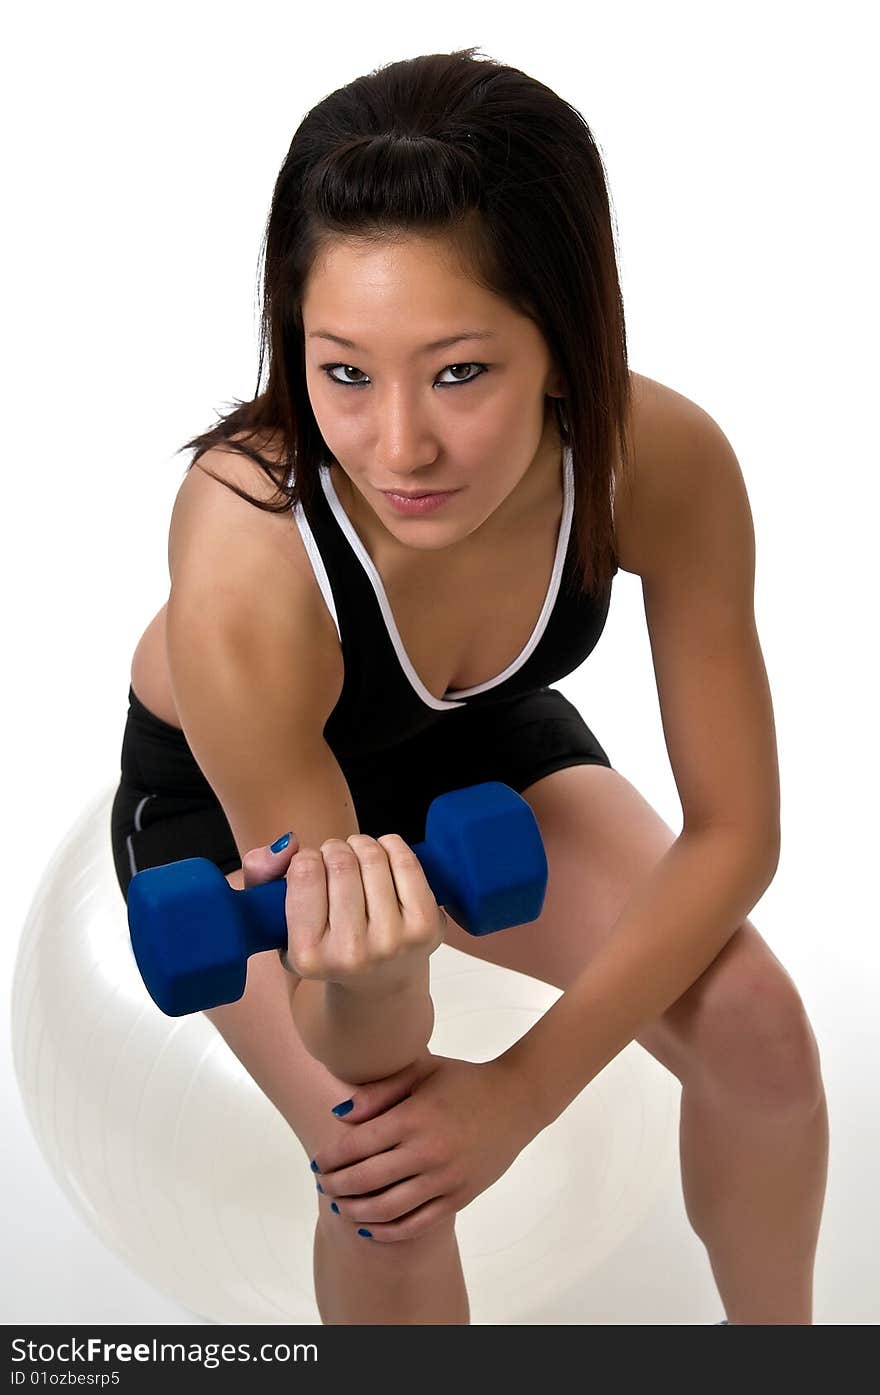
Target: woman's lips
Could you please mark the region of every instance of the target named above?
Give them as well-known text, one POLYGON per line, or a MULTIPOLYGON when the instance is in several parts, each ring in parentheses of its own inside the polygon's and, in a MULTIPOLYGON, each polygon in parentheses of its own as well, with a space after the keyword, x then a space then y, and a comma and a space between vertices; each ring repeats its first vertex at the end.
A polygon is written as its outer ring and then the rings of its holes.
POLYGON ((441 507, 460 491, 452 490, 411 497, 397 494, 391 491, 382 491, 395 511, 408 515, 415 515, 432 512, 441 507))

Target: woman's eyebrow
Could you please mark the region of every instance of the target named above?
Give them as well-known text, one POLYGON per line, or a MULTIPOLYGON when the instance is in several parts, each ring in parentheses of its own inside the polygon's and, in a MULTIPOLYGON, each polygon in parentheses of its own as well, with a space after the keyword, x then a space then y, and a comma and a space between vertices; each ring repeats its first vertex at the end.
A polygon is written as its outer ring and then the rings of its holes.
MULTIPOLYGON (((417 353, 425 353, 439 350, 465 340, 483 340, 496 338, 497 334, 493 331, 464 331, 444 338, 423 346, 417 353)), ((314 330, 309 332, 307 339, 322 338, 335 342, 343 347, 361 352, 365 351, 362 346, 357 345, 354 341, 326 330, 314 330)))

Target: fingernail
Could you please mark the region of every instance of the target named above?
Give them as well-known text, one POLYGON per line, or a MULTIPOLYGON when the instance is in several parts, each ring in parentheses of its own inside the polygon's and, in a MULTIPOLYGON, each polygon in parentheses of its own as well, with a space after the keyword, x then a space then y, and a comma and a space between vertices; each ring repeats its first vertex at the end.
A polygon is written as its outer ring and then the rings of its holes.
POLYGON ((332 1108, 334 1115, 338 1117, 342 1117, 348 1114, 353 1109, 354 1105, 353 1099, 349 1099, 332 1108))
POLYGON ((331 1204, 331 1210, 337 1214, 340 1214, 338 1205, 334 1200, 331 1204))
POLYGON ((363 1236, 367 1238, 372 1238, 372 1233, 368 1229, 364 1228, 359 1228, 357 1232, 358 1236, 363 1236))
POLYGON ((323 1188, 319 1182, 316 1182, 317 1189, 320 1193, 324 1194, 324 1190, 323 1188))
POLYGON ((313 1159, 310 1163, 311 1170, 314 1172, 321 1172, 317 1165, 315 1160, 313 1159))
POLYGON ((270 845, 270 851, 276 854, 283 850, 288 846, 291 835, 290 831, 277 839, 274 843, 270 845))

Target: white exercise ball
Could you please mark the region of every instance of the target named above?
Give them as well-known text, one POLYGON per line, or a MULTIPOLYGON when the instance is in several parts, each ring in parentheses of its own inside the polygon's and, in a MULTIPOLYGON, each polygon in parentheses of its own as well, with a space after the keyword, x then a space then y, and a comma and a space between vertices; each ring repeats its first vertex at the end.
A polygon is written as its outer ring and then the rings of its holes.
MULTIPOLYGON (((12 997, 12 1034, 15 1071, 30 1126, 54 1178, 95 1233, 134 1272, 205 1321, 238 1324, 320 1324, 311 1275, 317 1192, 300 1145, 287 1124, 203 1013, 169 1018, 152 1003, 131 952, 126 910, 114 872, 109 831, 114 785, 82 815, 57 848, 33 898, 19 944, 12 997)), ((456 1216, 459 1245, 474 1324, 525 1324, 570 1291, 630 1236, 651 1210, 674 1162, 681 1087, 633 1042, 522 1152, 504 1175, 456 1216)), ((430 959, 435 1026, 429 1048, 438 1054, 476 1061, 494 1058, 525 1033, 560 996, 558 990, 524 975, 481 962, 444 944, 430 959)))

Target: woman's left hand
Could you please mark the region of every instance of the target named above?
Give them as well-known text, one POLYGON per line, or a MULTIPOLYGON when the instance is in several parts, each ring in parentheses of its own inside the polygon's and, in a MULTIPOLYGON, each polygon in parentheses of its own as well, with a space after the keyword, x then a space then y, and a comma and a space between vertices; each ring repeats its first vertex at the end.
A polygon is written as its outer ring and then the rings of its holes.
POLYGON ((533 1118, 522 1083, 502 1058, 476 1063, 435 1055, 426 1050, 413 1063, 388 1078, 356 1086, 353 1109, 339 1121, 339 1140, 320 1148, 314 1159, 319 1170, 316 1177, 328 1199, 339 1205, 338 1223, 369 1228, 374 1241, 391 1242, 416 1238, 468 1204, 506 1172, 520 1152, 541 1129, 533 1118))

